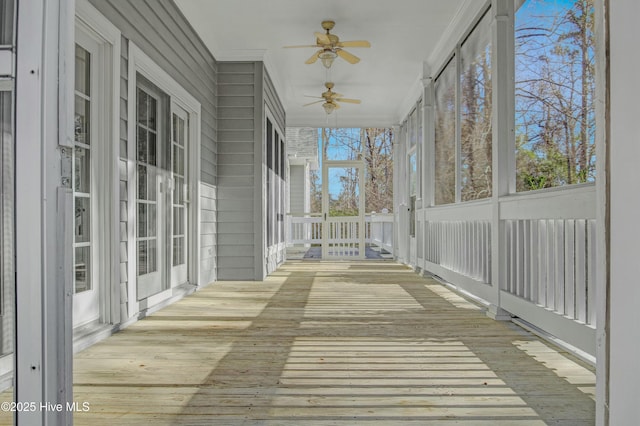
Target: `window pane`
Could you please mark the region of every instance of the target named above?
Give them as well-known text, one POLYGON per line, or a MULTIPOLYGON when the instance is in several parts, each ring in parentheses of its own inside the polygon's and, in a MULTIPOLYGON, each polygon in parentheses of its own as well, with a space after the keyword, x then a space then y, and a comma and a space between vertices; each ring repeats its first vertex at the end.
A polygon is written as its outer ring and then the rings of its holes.
POLYGON ((90 216, 91 211, 90 206, 90 198, 79 196, 81 197, 76 196, 74 201, 75 201, 75 242, 77 243, 88 242, 90 241, 91 227, 90 216))
POLYGON ((151 237, 155 237, 158 235, 157 212, 157 208, 156 204, 147 204, 147 211, 148 225, 149 223, 147 236, 151 237))
POLYGON ((138 171, 137 175, 138 181, 137 198, 143 200, 147 200, 147 167, 143 165, 138 165, 138 171))
POLYGON ((0 45, 14 45, 14 0, 0 0, 0 45))
POLYGON ((147 116, 148 114, 147 110, 148 96, 142 89, 138 88, 137 91, 137 119, 138 123, 144 126, 148 126, 148 120, 147 116))
POLYGON ((150 201, 157 201, 158 183, 158 169, 155 167, 146 167, 147 175, 147 195, 146 199, 150 201))
POLYGON ((137 147, 137 153, 138 161, 146 163, 148 161, 147 150, 147 131, 142 127, 138 126, 137 147))
POLYGON ((148 245, 147 246, 147 241, 139 241, 138 244, 138 275, 143 275, 148 272, 147 263, 148 253, 147 249, 148 245))
POLYGON ((184 237, 175 237, 173 241, 173 266, 184 264, 185 263, 184 258, 184 237))
POLYGON ((156 133, 149 131, 148 134, 148 156, 147 160, 150 165, 154 166, 158 166, 157 151, 157 137, 156 133))
POLYGON ((184 194, 183 196, 184 188, 184 179, 180 177, 175 177, 174 196, 173 203, 177 205, 182 205, 184 201, 184 194))
POLYGON ((174 207, 174 232, 172 232, 176 235, 182 235, 185 233, 184 230, 184 208, 182 207, 174 207))
POLYGON ((455 203, 456 168, 455 163, 455 81, 456 77, 455 60, 451 60, 434 83, 435 95, 435 199, 435 204, 455 203))
POLYGON ((492 186, 492 93, 491 70, 491 40, 490 14, 487 12, 461 47, 461 73, 460 77, 461 97, 460 107, 461 119, 461 197, 462 201, 486 198, 491 196, 492 186))
POLYGON ((75 141, 79 143, 90 144, 90 101, 81 97, 81 96, 76 95, 75 100, 75 116, 74 120, 75 134, 75 141))
POLYGON ((87 96, 91 96, 90 89, 90 53, 80 46, 76 44, 75 49, 75 90, 87 96))
POLYGON ((415 196, 417 191, 417 155, 415 151, 409 155, 409 196, 415 196))
POLYGON ((516 87, 516 186, 518 191, 524 191, 594 181, 595 177, 595 105, 594 101, 595 81, 594 54, 594 11, 593 0, 542 1, 526 0, 516 13, 515 45, 516 51, 515 65, 516 87))
POLYGON ((157 123, 156 119, 157 113, 157 101, 153 96, 148 96, 148 122, 147 124, 150 130, 157 130, 157 123))
POLYGON ((148 243, 148 268, 147 273, 155 272, 157 269, 157 243, 155 239, 153 240, 149 240, 148 243))
POLYGON ((91 274, 90 251, 91 253, 90 247, 87 246, 83 247, 79 247, 75 248, 75 292, 78 293, 91 289, 91 274))
POLYGON ((143 203, 138 203, 138 210, 137 217, 138 221, 137 225, 138 237, 147 237, 147 204, 143 203))
POLYGON ((90 150, 76 146, 74 154, 74 188, 75 192, 86 193, 90 193, 91 182, 90 179, 90 150))
MULTIPOLYGON (((15 234, 14 225, 15 221, 14 194, 15 175, 14 160, 14 146, 12 113, 13 107, 13 96, 11 92, 0 92, 0 177, 2 190, 0 194, 0 210, 2 214, 0 229, 0 242, 2 249, 0 256, 0 272, 1 276, 0 299, 0 359, 12 366, 13 364, 7 356, 14 351, 15 307, 15 291, 16 287, 15 276, 15 234)), ((11 412, 0 413, 0 422, 11 424, 11 412)), ((12 400, 11 391, 7 391, 5 400, 12 400)), ((8 369, 3 372, 8 379, 12 372, 8 369)))

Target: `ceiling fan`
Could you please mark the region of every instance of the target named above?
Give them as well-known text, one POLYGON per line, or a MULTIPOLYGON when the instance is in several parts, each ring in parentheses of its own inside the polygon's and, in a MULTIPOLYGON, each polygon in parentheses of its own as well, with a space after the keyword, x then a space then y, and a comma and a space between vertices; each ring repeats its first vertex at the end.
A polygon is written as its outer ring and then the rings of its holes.
POLYGON ((351 64, 359 63, 360 59, 354 55, 344 50, 345 47, 371 47, 370 42, 365 40, 347 41, 341 42, 337 36, 329 32, 335 27, 335 21, 326 20, 321 23, 323 30, 324 28, 327 33, 315 32, 316 40, 316 45, 284 46, 288 48, 312 47, 320 49, 311 56, 305 63, 310 64, 315 63, 319 58, 326 68, 330 68, 335 58, 339 56, 351 64))
POLYGON ((323 102, 323 107, 326 113, 330 114, 336 109, 340 107, 339 103, 342 102, 346 103, 359 104, 362 102, 357 99, 352 99, 344 98, 343 95, 332 91, 334 83, 330 82, 326 82, 324 86, 328 89, 320 95, 322 97, 311 96, 305 95, 308 97, 316 98, 321 100, 316 101, 303 105, 303 107, 312 105, 323 102))

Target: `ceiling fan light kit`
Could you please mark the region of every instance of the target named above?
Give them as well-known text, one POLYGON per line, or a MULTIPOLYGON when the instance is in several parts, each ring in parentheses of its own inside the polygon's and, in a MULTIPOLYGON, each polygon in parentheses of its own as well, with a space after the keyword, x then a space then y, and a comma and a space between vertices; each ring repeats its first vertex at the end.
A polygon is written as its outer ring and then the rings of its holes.
POLYGON ((336 104, 335 104, 332 102, 326 102, 322 105, 327 115, 331 114, 336 108, 336 104))
MULTIPOLYGON (((365 40, 358 40, 341 42, 338 36, 329 32, 335 27, 335 22, 330 20, 326 20, 321 22, 322 27, 327 33, 315 32, 316 41, 316 45, 284 46, 288 48, 312 47, 321 48, 304 62, 308 64, 314 63, 319 59, 324 67, 329 70, 333 64, 335 59, 339 57, 351 64, 357 64, 360 60, 358 57, 344 50, 345 47, 371 47, 370 43, 365 40)), ((321 100, 304 105, 303 106, 324 102, 322 105, 327 115, 331 114, 335 109, 339 108, 339 102, 343 102, 359 104, 361 100, 341 98, 343 96, 332 91, 333 83, 326 81, 325 86, 328 90, 322 94, 321 100)))
POLYGON ((334 60, 338 55, 331 50, 326 50, 322 51, 318 56, 325 68, 329 69, 332 65, 334 60))

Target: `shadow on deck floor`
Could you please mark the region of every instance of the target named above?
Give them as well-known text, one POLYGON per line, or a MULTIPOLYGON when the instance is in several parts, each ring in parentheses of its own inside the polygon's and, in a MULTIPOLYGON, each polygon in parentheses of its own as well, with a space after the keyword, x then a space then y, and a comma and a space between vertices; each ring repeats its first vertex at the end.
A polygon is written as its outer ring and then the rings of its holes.
POLYGON ((75 356, 74 392, 76 401, 90 403, 91 411, 75 414, 75 425, 180 425, 352 425, 356 424, 587 425, 595 423, 594 370, 511 323, 493 321, 485 316, 483 309, 455 295, 435 281, 417 276, 412 270, 392 262, 312 262, 290 261, 263 282, 218 282, 153 315, 75 356))

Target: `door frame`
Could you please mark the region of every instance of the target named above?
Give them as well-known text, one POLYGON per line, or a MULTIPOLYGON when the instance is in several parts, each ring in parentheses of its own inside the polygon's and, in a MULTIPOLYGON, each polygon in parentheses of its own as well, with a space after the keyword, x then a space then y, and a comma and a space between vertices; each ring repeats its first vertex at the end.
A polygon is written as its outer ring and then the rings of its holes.
MULTIPOLYGON (((129 40, 128 75, 128 123, 134 123, 136 119, 136 109, 133 105, 136 98, 137 73, 139 73, 169 96, 169 105, 174 103, 186 111, 189 117, 188 124, 189 137, 188 162, 188 194, 190 201, 188 212, 188 236, 187 265, 189 285, 198 285, 200 273, 200 237, 199 233, 200 215, 200 149, 201 132, 200 128, 201 104, 172 77, 133 42, 129 40)), ((127 312, 129 319, 142 310, 147 309, 172 297, 175 287, 160 292, 141 301, 137 301, 137 264, 135 244, 137 234, 136 217, 136 191, 132 189, 137 187, 136 148, 136 135, 135 126, 128 125, 127 159, 128 204, 127 213, 127 271, 128 281, 127 297, 128 301, 127 312)))
MULTIPOLYGON (((119 258, 119 214, 119 128, 120 106, 119 100, 120 86, 119 82, 120 70, 121 32, 93 6, 86 0, 75 0, 75 26, 67 41, 68 48, 67 61, 75 65, 75 48, 76 40, 75 31, 82 31, 84 35, 97 44, 99 49, 96 59, 100 64, 99 70, 91 77, 96 79, 96 84, 92 84, 92 90, 97 89, 92 98, 92 117, 99 117, 98 121, 91 124, 95 143, 92 147, 92 158, 103 157, 104 161, 92 161, 92 220, 92 268, 99 264, 99 268, 92 271, 92 280, 98 288, 98 305, 99 309, 98 322, 102 324, 117 323, 120 319, 120 288, 118 284, 120 275, 119 258), (103 226, 95 226, 98 213, 103 226), (103 183, 98 183, 96 177, 100 178, 103 183)), ((75 84, 75 73, 66 73, 65 90, 69 100, 66 104, 67 123, 72 123, 75 112, 74 92, 75 84)), ((74 265, 67 265, 70 269, 69 276, 73 277, 74 265)), ((73 149, 73 140, 68 140, 69 147, 73 149)), ((70 130, 71 139, 74 135, 73 126, 70 130)))
POLYGON ((329 213, 329 168, 358 168, 358 187, 359 191, 358 204, 359 213, 357 222, 359 227, 359 243, 358 241, 359 251, 357 257, 343 257, 343 259, 365 259, 366 242, 365 239, 365 189, 363 185, 365 184, 365 162, 362 160, 329 160, 323 159, 322 172, 322 224, 322 260, 333 259, 341 259, 338 255, 329 257, 328 245, 329 237, 329 229, 328 225, 329 213))

